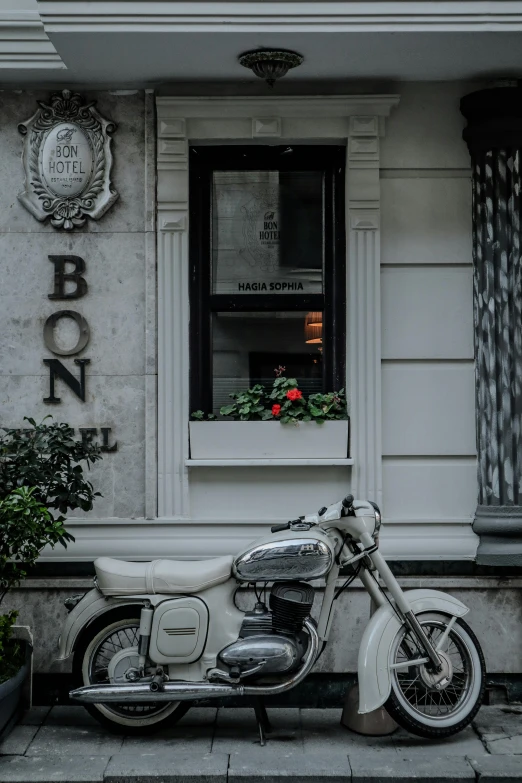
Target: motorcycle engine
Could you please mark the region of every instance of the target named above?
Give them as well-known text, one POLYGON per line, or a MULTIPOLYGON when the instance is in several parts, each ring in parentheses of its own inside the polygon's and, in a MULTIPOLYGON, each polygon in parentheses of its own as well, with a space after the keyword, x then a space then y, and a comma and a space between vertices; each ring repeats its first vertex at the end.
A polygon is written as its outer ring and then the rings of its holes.
POLYGON ((239 677, 253 675, 262 676, 266 674, 289 672, 298 667, 306 650, 307 638, 303 630, 304 620, 310 615, 314 598, 314 590, 304 582, 280 582, 273 585, 269 599, 270 611, 263 604, 258 604, 255 611, 247 612, 240 630, 240 638, 222 651, 219 656, 220 661, 228 666, 232 674, 239 677))

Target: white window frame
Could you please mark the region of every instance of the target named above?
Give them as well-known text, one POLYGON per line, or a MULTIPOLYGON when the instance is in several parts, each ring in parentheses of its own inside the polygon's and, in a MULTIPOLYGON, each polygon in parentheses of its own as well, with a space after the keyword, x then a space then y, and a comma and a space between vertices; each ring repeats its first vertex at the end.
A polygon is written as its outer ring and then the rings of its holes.
POLYGON ((384 135, 385 119, 400 100, 397 95, 339 96, 197 98, 157 97, 157 168, 158 200, 157 204, 158 274, 158 518, 167 521, 191 521, 188 456, 189 385, 188 192, 188 144, 256 141, 260 143, 346 142, 347 148, 346 185, 347 280, 348 323, 347 328, 347 384, 351 419, 352 493, 381 503, 382 495, 380 293, 380 224, 379 139, 384 135))

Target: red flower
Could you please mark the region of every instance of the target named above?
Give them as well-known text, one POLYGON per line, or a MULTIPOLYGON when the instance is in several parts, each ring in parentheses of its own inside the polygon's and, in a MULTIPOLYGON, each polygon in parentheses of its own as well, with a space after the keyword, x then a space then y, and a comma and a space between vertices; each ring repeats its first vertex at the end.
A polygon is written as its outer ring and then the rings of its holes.
POLYGON ((289 400, 294 401, 295 401, 302 398, 302 393, 300 390, 296 389, 292 389, 288 391, 286 395, 289 400))
POLYGON ((274 416, 278 416, 280 415, 281 405, 277 404, 274 404, 272 407, 272 415, 274 416))

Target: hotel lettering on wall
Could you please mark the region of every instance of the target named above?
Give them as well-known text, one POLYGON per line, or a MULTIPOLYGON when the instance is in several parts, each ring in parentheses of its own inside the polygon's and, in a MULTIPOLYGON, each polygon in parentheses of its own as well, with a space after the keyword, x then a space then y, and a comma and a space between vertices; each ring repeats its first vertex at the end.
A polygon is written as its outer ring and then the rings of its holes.
POLYGON ((25 173, 25 186, 18 198, 31 214, 41 222, 49 218, 54 228, 70 230, 84 225, 87 218, 98 220, 119 197, 110 180, 112 163, 111 138, 117 127, 113 122, 104 118, 95 108, 95 102, 86 103, 82 95, 66 90, 52 95, 48 104, 39 100, 39 110, 29 119, 17 127, 24 138, 22 161, 25 173))
MULTIPOLYGON (((44 343, 50 352, 56 355, 66 357, 74 356, 86 348, 90 339, 90 330, 88 322, 81 313, 71 309, 62 309, 49 316, 44 324, 43 335, 44 343), (79 335, 75 345, 66 349, 62 348, 57 344, 54 331, 59 322, 65 318, 71 319, 77 324, 79 335)), ((52 255, 48 257, 54 267, 54 279, 53 292, 47 296, 51 300, 75 300, 83 298, 89 289, 85 278, 86 264, 82 257, 74 255, 52 255)), ((61 380, 84 403, 86 398, 86 367, 91 361, 87 358, 75 358, 74 362, 79 369, 79 377, 75 376, 58 358, 44 358, 43 362, 49 367, 49 395, 42 400, 49 404, 61 404, 61 398, 56 395, 56 381, 61 380)), ((101 438, 101 450, 105 452, 113 452, 117 450, 117 443, 110 443, 111 427, 99 427, 101 438)), ((79 427, 82 440, 92 440, 98 432, 98 427, 79 427)))

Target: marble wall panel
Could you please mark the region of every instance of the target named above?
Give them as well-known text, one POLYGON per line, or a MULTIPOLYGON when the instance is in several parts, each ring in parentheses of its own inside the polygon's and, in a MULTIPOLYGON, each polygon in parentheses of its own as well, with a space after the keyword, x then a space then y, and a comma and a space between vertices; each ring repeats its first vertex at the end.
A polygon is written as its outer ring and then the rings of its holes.
MULTIPOLYGON (((125 91, 103 92, 86 90, 81 93, 88 101, 95 100, 100 113, 114 121, 118 127, 114 135, 112 148, 114 161, 112 172, 112 182, 119 194, 119 200, 100 221, 88 220, 84 228, 76 229, 74 233, 133 232, 146 230, 145 188, 143 173, 146 141, 152 130, 145 121, 145 93, 141 91, 125 91)), ((0 92, 0 113, 2 117, 2 126, 0 134, 0 180, 8 185, 0 190, 0 232, 17 232, 46 233, 56 236, 58 232, 48 222, 40 223, 18 202, 17 195, 23 188, 23 173, 21 158, 23 138, 18 130, 18 124, 28 119, 38 109, 37 100, 48 102, 52 90, 24 91, 5 91, 0 92)))
MULTIPOLYGON (((500 582, 494 580, 470 578, 468 587, 462 585, 466 580, 460 579, 458 585, 450 585, 451 579, 438 585, 420 580, 418 585, 435 587, 453 595, 470 607, 471 611, 465 618, 476 634, 485 654, 488 673, 522 673, 522 591, 517 580, 500 582), (497 644, 500 637, 503 641, 502 645, 497 644)), ((90 580, 69 578, 49 580, 47 588, 42 586, 42 580, 27 581, 25 587, 12 591, 4 600, 5 609, 19 609, 19 623, 31 625, 35 639, 35 672, 70 671, 70 662, 64 665, 53 663, 57 653, 57 641, 67 614, 62 601, 69 595, 86 592, 91 586, 90 580)), ((369 619, 370 607, 368 595, 358 587, 347 589, 337 601, 330 642, 316 667, 322 673, 350 673, 357 671, 357 656, 362 635, 369 619)), ((242 609, 252 608, 252 600, 246 595, 238 595, 238 602, 242 609)), ((313 613, 316 618, 320 608, 321 596, 320 590, 315 601, 313 613)), ((407 590, 417 586, 411 578, 403 587, 407 590)))
MULTIPOLYGON (((30 416, 39 421, 50 413, 56 421, 69 423, 72 427, 111 427, 110 442, 118 441, 118 452, 104 454, 103 460, 92 468, 89 477, 96 490, 101 491, 104 497, 98 499, 90 516, 95 518, 112 517, 134 518, 144 516, 145 471, 145 376, 89 376, 87 367, 86 391, 86 402, 82 403, 62 381, 56 381, 55 393, 63 400, 60 404, 48 405, 41 400, 48 395, 48 377, 41 376, 0 375, 0 408, 2 425, 10 427, 24 427, 23 416, 30 416)), ((74 516, 82 516, 82 512, 74 512, 74 516)))
MULTIPOLYGON (((90 358, 90 375, 142 375, 145 370, 145 233, 106 233, 98 235, 75 235, 66 237, 26 234, 0 234, 0 257, 3 284, 0 289, 0 374, 19 375, 48 375, 48 370, 42 359, 56 356, 44 346, 43 330, 46 319, 58 310, 72 310, 81 314, 89 324, 90 340, 85 349, 74 357, 63 357, 65 366, 73 366, 73 358, 90 358), (86 263, 87 295, 77 300, 50 300, 47 295, 53 292, 54 266, 47 257, 54 254, 70 254, 82 257, 86 263)), ((75 345, 72 339, 67 345, 75 345)))
MULTIPOLYGON (((94 519, 143 517, 145 513, 145 389, 155 387, 155 160, 155 126, 153 96, 142 91, 85 92, 81 92, 87 100, 96 100, 99 111, 118 125, 114 136, 112 181, 121 198, 98 222, 90 221, 81 229, 66 233, 39 222, 18 202, 17 195, 24 185, 21 161, 22 139, 17 127, 37 110, 37 100, 47 101, 51 91, 4 91, 0 95, 3 122, 0 131, 0 178, 9 185, 0 189, 0 426, 23 426, 24 415, 40 420, 49 413, 74 427, 97 427, 97 441, 101 441, 100 427, 111 427, 110 442, 118 441, 118 452, 106 454, 101 464, 95 465, 89 478, 102 495, 89 516, 94 519), (48 317, 60 310, 75 310, 87 320, 91 339, 82 352, 69 357, 56 356, 44 345, 43 328, 48 317), (49 300, 54 284, 54 267, 48 255, 80 255, 86 262, 87 295, 76 300, 49 300), (80 374, 74 358, 90 359, 86 369, 86 399, 84 403, 58 378, 55 393, 63 402, 54 406, 42 402, 49 394, 49 370, 42 359, 58 358, 77 379, 80 374), (146 373, 152 376, 146 384, 146 373)), ((65 318, 55 330, 56 342, 64 341, 63 347, 71 347, 78 331, 75 323, 65 318)), ((155 453, 155 429, 148 428, 148 453, 155 453)))

